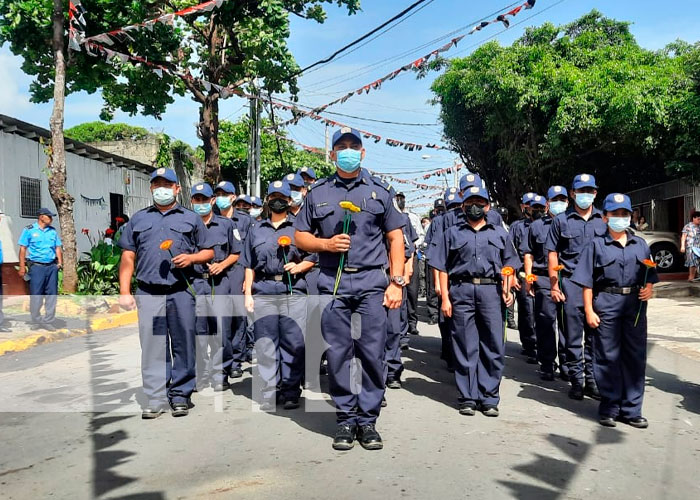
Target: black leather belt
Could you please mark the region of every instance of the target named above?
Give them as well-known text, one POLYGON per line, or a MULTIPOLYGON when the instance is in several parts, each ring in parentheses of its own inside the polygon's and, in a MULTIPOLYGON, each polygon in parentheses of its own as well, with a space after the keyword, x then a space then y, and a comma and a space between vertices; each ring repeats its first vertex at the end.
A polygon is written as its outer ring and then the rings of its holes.
MULTIPOLYGON (((343 267, 343 272, 352 274, 357 273, 364 271, 377 269, 381 269, 385 266, 372 266, 359 268, 351 267, 343 267)), ((338 268, 325 267, 321 269, 325 269, 331 272, 336 272, 338 268)))
MULTIPOLYGON (((284 280, 286 276, 286 274, 279 274, 275 275, 269 274, 262 274, 258 275, 256 272, 256 281, 275 281, 280 282, 284 280)), ((292 276, 292 280, 294 281, 294 279, 292 276)))
POLYGON ((568 278, 570 278, 573 274, 573 272, 565 269, 560 271, 561 276, 568 278))
POLYGON ((456 284, 467 283, 477 285, 491 285, 498 284, 500 281, 494 278, 488 278, 465 276, 449 276, 451 284, 456 284))
POLYGON ((548 270, 544 269, 533 269, 531 273, 537 276, 548 277, 549 277, 548 270))
POLYGON ((192 273, 192 276, 197 279, 199 279, 210 280, 208 279, 213 276, 207 272, 203 273, 192 273))
POLYGON ((138 281, 138 288, 152 295, 164 295, 181 291, 186 290, 188 287, 187 282, 179 281, 171 285, 149 284, 138 281))
POLYGON ((641 287, 637 285, 629 287, 605 287, 595 288, 595 293, 602 293, 600 292, 606 293, 622 295, 629 295, 637 293, 640 291, 641 287))
POLYGON ((28 260, 27 262, 29 265, 33 265, 48 266, 57 264, 57 260, 56 260, 49 262, 41 262, 28 260))

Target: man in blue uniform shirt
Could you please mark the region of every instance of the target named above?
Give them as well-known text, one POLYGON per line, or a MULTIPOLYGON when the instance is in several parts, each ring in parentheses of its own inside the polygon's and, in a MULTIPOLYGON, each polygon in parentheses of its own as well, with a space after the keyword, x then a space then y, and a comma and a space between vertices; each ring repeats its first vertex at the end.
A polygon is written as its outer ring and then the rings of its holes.
POLYGON ((593 206, 597 190, 596 180, 591 174, 581 174, 574 177, 572 195, 574 206, 555 218, 550 229, 545 247, 548 253, 548 271, 550 280, 552 300, 563 309, 566 362, 567 373, 570 379, 571 386, 569 397, 573 399, 583 399, 584 393, 594 398, 599 397, 592 370, 592 329, 586 325, 582 291, 581 287, 571 280, 582 250, 593 237, 605 235, 607 228, 600 211, 593 206))
POLYGON ((50 330, 55 330, 54 322, 58 288, 58 272, 62 267, 62 244, 59 234, 51 224, 56 214, 45 208, 41 208, 38 212, 38 219, 36 223, 26 226, 19 238, 20 253, 19 258, 19 277, 24 277, 27 272, 27 264, 29 264, 30 309, 32 329, 44 328, 50 330), (41 316, 41 308, 43 304, 45 308, 45 316, 41 316))
MULTIPOLYGON (((424 257, 425 273, 426 300, 429 318, 429 324, 436 324, 438 321, 438 313, 439 309, 438 302, 438 297, 435 291, 435 283, 433 271, 429 264, 428 259, 424 257)), ((444 200, 441 198, 434 201, 434 207, 430 224, 427 229, 422 249, 425 254, 430 243, 434 230, 433 223, 444 214, 445 210, 444 200)))
POLYGON ((139 307, 139 330, 142 353, 141 367, 144 393, 148 400, 142 412, 142 419, 158 418, 169 401, 173 416, 185 416, 189 413, 190 397, 195 387, 195 335, 196 329, 195 294, 192 285, 192 265, 204 264, 214 258, 213 246, 207 237, 207 229, 199 216, 175 202, 180 189, 175 172, 171 169, 159 168, 151 174, 151 188, 154 204, 136 213, 124 228, 118 244, 123 249, 119 271, 120 293, 120 305, 127 310, 139 307), (131 293, 131 281, 135 270, 138 287, 135 298, 131 293))
POLYGON ((308 252, 318 253, 321 271, 318 282, 319 294, 335 296, 322 313, 322 330, 325 341, 331 346, 327 349, 330 394, 337 408, 337 428, 332 447, 340 451, 353 448, 355 437, 365 449, 381 449, 384 445, 375 427, 384 393, 384 352, 386 337, 387 308, 394 309, 400 306, 405 285, 404 270, 403 219, 393 203, 389 189, 360 166, 365 154, 360 133, 356 129, 342 128, 333 135, 331 157, 337 167, 335 175, 316 183, 308 193, 306 201, 295 222, 297 247, 308 252), (360 360, 362 371, 362 388, 358 395, 353 389, 351 379, 352 358, 360 360), (343 201, 349 201, 361 210, 353 214, 348 235, 343 229, 346 210, 338 205, 343 201), (351 316, 358 313, 361 319, 360 332, 351 333, 351 316), (343 254, 347 257, 339 275, 337 271, 343 254), (391 276, 388 284, 385 270, 388 263, 391 276), (389 263, 385 244, 385 237, 389 245, 389 263))
POLYGON ((299 173, 289 173, 284 178, 290 189, 291 195, 290 213, 296 217, 300 210, 304 199, 307 193, 307 188, 302 177, 299 173))
POLYGON ((313 184, 317 179, 317 175, 312 167, 301 167, 298 171, 305 183, 307 187, 313 184))

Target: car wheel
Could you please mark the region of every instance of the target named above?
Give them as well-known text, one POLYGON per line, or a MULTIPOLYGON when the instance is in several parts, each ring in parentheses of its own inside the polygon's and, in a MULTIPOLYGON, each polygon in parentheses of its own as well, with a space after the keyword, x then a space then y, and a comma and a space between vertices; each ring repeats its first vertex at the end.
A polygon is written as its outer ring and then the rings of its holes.
POLYGON ((651 251, 653 259, 656 263, 659 272, 669 272, 674 270, 680 261, 680 259, 677 251, 673 245, 669 243, 659 243, 651 246, 651 251))

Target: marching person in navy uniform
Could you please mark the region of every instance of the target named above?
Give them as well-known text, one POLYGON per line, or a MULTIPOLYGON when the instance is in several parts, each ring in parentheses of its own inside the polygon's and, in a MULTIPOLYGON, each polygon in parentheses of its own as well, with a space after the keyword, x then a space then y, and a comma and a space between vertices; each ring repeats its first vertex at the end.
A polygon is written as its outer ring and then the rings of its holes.
POLYGON ((285 409, 294 409, 300 406, 299 400, 304 372, 304 332, 306 325, 306 285, 304 276, 313 266, 317 256, 300 251, 295 244, 294 217, 289 213, 292 201, 290 186, 285 181, 274 181, 268 187, 267 200, 271 215, 254 226, 248 236, 240 264, 245 268, 245 306, 248 311, 255 314, 253 323, 258 367, 258 372, 263 383, 261 410, 270 411, 275 408, 276 394, 278 385, 285 409))
POLYGON ((251 196, 251 208, 249 214, 252 220, 253 224, 261 219, 262 212, 263 208, 263 202, 261 198, 256 196, 251 196))
POLYGON ((206 264, 194 264, 194 289, 199 298, 196 323, 197 343, 197 391, 210 385, 218 393, 229 388, 228 376, 233 359, 231 326, 232 326, 229 276, 228 269, 237 262, 241 252, 241 246, 232 233, 234 228, 231 220, 213 213, 214 194, 210 185, 206 183, 198 183, 191 187, 191 200, 194 212, 200 216, 207 230, 207 234, 214 251, 214 260, 206 264))
MULTIPOLYGON (((236 201, 236 189, 230 181, 220 181, 214 189, 214 193, 216 197, 216 204, 222 216, 232 220, 234 227, 233 232, 234 236, 243 249, 246 238, 252 224, 252 219, 247 213, 233 206, 236 201)), ((248 357, 246 326, 246 317, 235 315, 232 322, 232 338, 231 342, 233 353, 233 359, 229 375, 234 379, 243 377, 242 365, 248 357)), ((242 296, 245 270, 237 261, 233 266, 229 268, 228 273, 231 294, 235 296, 242 296)))
POLYGON ((289 213, 290 213, 296 217, 301 208, 304 199, 307 193, 307 188, 304 180, 300 173, 290 173, 285 176, 283 180, 289 185, 291 194, 291 200, 289 213))
POLYGON ((429 318, 429 324, 436 324, 438 321, 439 308, 438 303, 438 297, 435 291, 435 282, 433 270, 430 266, 425 253, 429 247, 433 232, 434 232, 433 223, 444 214, 445 210, 444 200, 439 198, 434 201, 434 206, 430 223, 426 231, 422 250, 424 255, 425 277, 426 300, 429 318))
POLYGON ((548 253, 548 270, 551 288, 551 297, 563 311, 563 328, 565 341, 566 363, 566 371, 571 383, 569 398, 580 400, 586 395, 597 399, 599 396, 592 370, 592 330, 585 322, 582 288, 570 279, 576 267, 582 250, 593 237, 605 235, 607 228, 601 212, 592 205, 598 192, 595 177, 588 174, 581 174, 574 177, 572 195, 574 207, 554 218, 545 247, 548 253))
POLYGON ((192 265, 204 264, 214 258, 214 252, 207 236, 207 229, 199 216, 175 202, 180 189, 175 172, 171 169, 159 168, 151 174, 151 188, 154 204, 136 213, 124 228, 118 244, 123 249, 119 271, 120 305, 128 311, 138 306, 139 314, 139 333, 142 352, 141 367, 144 393, 148 400, 142 412, 142 419, 157 418, 169 402, 173 416, 185 416, 189 413, 190 398, 195 386, 195 336, 196 332, 195 293, 192 287, 192 265), (138 287, 135 298, 131 293, 131 283, 135 270, 138 287))
POLYGON ((307 188, 317 181, 317 175, 312 167, 302 167, 296 172, 301 175, 301 176, 304 181, 307 188))
POLYGON ((499 415, 498 405, 500 401, 499 388, 504 366, 505 348, 505 308, 514 302, 511 290, 514 270, 520 267, 519 259, 505 228, 486 222, 486 214, 490 208, 488 194, 482 186, 472 186, 466 190, 463 205, 463 215, 457 222, 446 229, 431 262, 440 272, 443 314, 451 319, 451 331, 456 363, 455 377, 459 395, 459 413, 465 415, 474 415, 477 408, 486 416, 495 417, 499 415))
POLYGON ((388 188, 360 165, 365 153, 360 132, 354 129, 342 128, 333 135, 331 157, 337 167, 336 174, 313 185, 295 222, 297 247, 305 251, 319 254, 320 273, 318 285, 320 295, 334 296, 322 313, 321 329, 325 340, 330 346, 327 351, 330 394, 337 408, 337 427, 333 447, 339 451, 353 448, 355 437, 365 449, 381 449, 384 445, 375 427, 385 390, 385 356, 387 309, 395 309, 401 306, 404 285, 404 250, 402 228, 404 221, 392 201, 388 188), (358 395, 354 390, 351 375, 354 358, 358 358, 362 368, 362 387, 358 395), (351 320, 354 313, 360 316, 360 332, 352 332, 351 320), (348 212, 352 214, 347 235, 343 223, 348 212), (388 264, 392 275, 388 281, 385 271, 388 264), (389 245, 389 262, 387 258, 385 238, 389 245), (339 202, 347 202, 348 209, 341 208, 339 202), (339 263, 344 260, 344 265, 338 273, 339 263))
MULTIPOLYGON (((548 253, 545 249, 546 242, 554 217, 566 211, 568 204, 568 196, 566 188, 562 186, 553 186, 548 189, 546 205, 547 214, 531 223, 527 233, 520 243, 519 251, 524 255, 524 270, 526 277, 523 287, 528 295, 534 298, 534 313, 537 348, 537 360, 540 366, 540 378, 545 381, 553 381, 556 367, 557 351, 557 343, 559 347, 559 367, 562 378, 568 381, 565 370, 564 345, 564 340, 561 320, 557 318, 557 305, 552 301, 548 268, 548 253)), ((542 200, 535 200, 531 203, 533 209, 541 208, 542 200)))
MULTIPOLYGON (((535 330, 534 307, 534 297, 527 293, 525 280, 520 280, 520 270, 516 270, 516 277, 514 284, 518 308, 517 323, 522 349, 521 354, 525 356, 529 364, 537 363, 537 342, 535 330)), ((509 232, 512 242, 519 254, 521 261, 524 259, 524 255, 520 249, 523 242, 527 237, 531 223, 544 215, 545 202, 544 198, 531 192, 523 195, 521 205, 522 217, 510 225, 509 232)))
POLYGON ((648 428, 648 421, 642 415, 647 349, 647 328, 646 303, 652 296, 654 283, 659 281, 649 247, 645 241, 628 230, 631 221, 632 209, 629 197, 620 193, 614 193, 607 196, 604 202, 604 220, 608 227, 606 234, 596 237, 584 248, 571 280, 583 288, 583 299, 587 324, 593 331, 593 370, 600 393, 599 421, 602 426, 615 427, 616 419, 637 428, 648 428))
POLYGON ((33 329, 46 329, 52 331, 56 329, 54 325, 58 290, 58 272, 62 267, 62 242, 57 230, 51 224, 56 214, 45 208, 40 208, 37 214, 37 222, 26 226, 20 236, 18 243, 20 247, 19 260, 19 276, 24 278, 28 271, 29 278, 31 324, 33 329), (42 304, 46 310, 43 318, 41 312, 42 304))

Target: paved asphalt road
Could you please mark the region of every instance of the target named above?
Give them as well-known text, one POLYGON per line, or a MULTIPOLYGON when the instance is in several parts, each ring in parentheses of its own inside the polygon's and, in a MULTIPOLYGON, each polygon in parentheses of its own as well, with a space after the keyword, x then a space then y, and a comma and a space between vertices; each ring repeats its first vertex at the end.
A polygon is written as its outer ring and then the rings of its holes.
MULTIPOLYGON (((388 391, 389 406, 382 412, 378 427, 385 440, 385 450, 371 453, 358 446, 346 453, 332 451, 333 414, 278 410, 270 415, 251 409, 251 376, 247 373, 230 392, 216 399, 210 389, 196 395, 190 417, 176 419, 167 414, 154 421, 141 421, 136 402, 140 387, 138 337, 134 328, 105 331, 0 357, 0 399, 5 413, 0 413, 0 497, 5 498, 257 498, 530 498, 534 499, 575 498, 620 499, 643 498, 700 498, 700 361, 650 342, 645 414, 650 420, 650 429, 640 431, 621 424, 615 429, 603 428, 596 423, 596 401, 569 401, 564 382, 540 383, 533 367, 520 358, 516 331, 509 331, 508 358, 502 389, 501 418, 461 417, 455 409, 455 385, 437 357, 439 343, 437 327, 420 324, 422 337, 412 338, 412 349, 405 353, 405 389, 388 391)), ((677 310, 653 307, 651 337, 665 338, 672 318, 677 323, 677 310)), ((680 308, 698 321, 698 302, 680 308)), ((677 336, 674 343, 697 343, 698 338, 677 336)))

